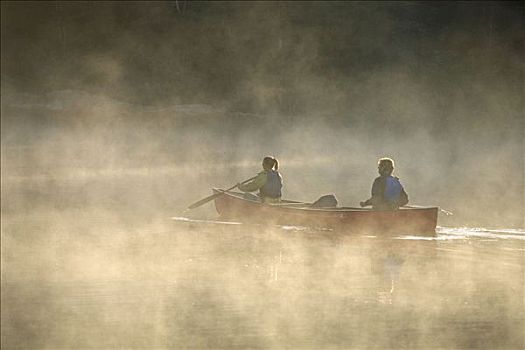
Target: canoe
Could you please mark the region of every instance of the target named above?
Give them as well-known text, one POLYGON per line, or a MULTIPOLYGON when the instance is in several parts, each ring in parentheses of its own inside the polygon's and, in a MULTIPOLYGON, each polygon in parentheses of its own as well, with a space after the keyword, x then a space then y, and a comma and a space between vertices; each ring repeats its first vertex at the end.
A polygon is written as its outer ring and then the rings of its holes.
MULTIPOLYGON (((278 204, 267 204, 252 200, 245 199, 243 193, 233 192, 227 192, 215 199, 215 207, 221 219, 255 223, 287 225, 299 225, 303 226, 342 229, 349 232, 359 232, 373 235, 386 233, 405 234, 413 234, 429 236, 435 236, 439 207, 403 207, 397 210, 374 210, 366 208, 343 207, 329 208, 310 208, 308 203, 288 200, 283 200, 278 204)), ((214 193, 222 192, 221 190, 213 189, 214 193)))

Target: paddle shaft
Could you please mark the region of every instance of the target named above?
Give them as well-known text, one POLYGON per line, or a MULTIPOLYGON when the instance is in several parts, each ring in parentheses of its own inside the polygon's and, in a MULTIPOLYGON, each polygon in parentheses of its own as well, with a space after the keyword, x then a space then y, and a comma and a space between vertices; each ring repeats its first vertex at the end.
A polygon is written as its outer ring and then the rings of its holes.
MULTIPOLYGON (((437 208, 446 215, 448 216, 453 215, 453 213, 447 210, 441 208, 437 208)), ((406 205, 402 207, 418 209, 421 208, 426 208, 426 207, 410 205, 406 205)))
MULTIPOLYGON (((203 205, 204 204, 220 196, 226 192, 227 192, 234 189, 239 185, 235 183, 235 185, 225 190, 218 193, 215 193, 190 205, 187 209, 193 209, 203 205)), ((240 184, 244 184, 256 178, 258 176, 255 176, 242 182, 240 184)))

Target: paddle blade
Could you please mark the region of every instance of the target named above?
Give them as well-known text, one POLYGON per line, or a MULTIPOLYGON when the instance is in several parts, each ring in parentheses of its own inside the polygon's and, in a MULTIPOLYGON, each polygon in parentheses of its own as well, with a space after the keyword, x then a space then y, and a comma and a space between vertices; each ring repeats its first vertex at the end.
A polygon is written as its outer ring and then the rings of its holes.
MULTIPOLYGON (((214 199, 228 191, 235 189, 239 184, 237 184, 233 186, 232 187, 225 190, 219 190, 220 192, 212 195, 196 202, 189 206, 187 209, 193 209, 198 207, 214 199)), ((242 184, 244 184, 255 179, 258 176, 255 176, 251 178, 242 182, 242 184)))
POLYGON ((216 198, 224 193, 225 192, 218 192, 220 193, 215 193, 190 205, 187 209, 194 209, 201 206, 206 203, 216 198))

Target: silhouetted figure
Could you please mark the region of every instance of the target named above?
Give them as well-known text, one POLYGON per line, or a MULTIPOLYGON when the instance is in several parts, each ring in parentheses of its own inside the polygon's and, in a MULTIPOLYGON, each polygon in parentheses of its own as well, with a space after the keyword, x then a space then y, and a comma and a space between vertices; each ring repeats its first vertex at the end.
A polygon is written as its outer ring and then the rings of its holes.
POLYGON ((283 182, 281 174, 278 171, 278 161, 274 157, 268 156, 263 159, 262 166, 264 170, 259 173, 255 179, 245 184, 238 184, 239 191, 250 192, 259 191, 258 196, 266 203, 276 203, 280 201, 281 195, 281 191, 283 182))
POLYGON ((378 162, 378 171, 380 176, 375 179, 373 183, 371 192, 373 197, 363 202, 360 202, 361 207, 370 206, 377 210, 394 210, 408 203, 408 196, 405 191, 398 178, 393 176, 392 175, 394 168, 394 161, 389 158, 381 158, 378 162))

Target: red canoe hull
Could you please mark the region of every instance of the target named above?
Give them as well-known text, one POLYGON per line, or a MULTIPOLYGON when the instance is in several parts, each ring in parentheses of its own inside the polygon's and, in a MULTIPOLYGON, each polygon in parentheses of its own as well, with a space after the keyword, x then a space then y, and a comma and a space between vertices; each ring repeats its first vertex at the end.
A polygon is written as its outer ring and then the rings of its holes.
POLYGON ((369 209, 353 208, 343 208, 317 209, 290 207, 283 205, 271 205, 244 199, 241 194, 229 192, 215 198, 215 206, 222 219, 246 222, 252 222, 268 224, 293 225, 333 228, 342 228, 346 231, 374 234, 392 233, 399 234, 412 234, 434 236, 437 223, 438 207, 404 208, 392 211, 377 211, 369 209))

